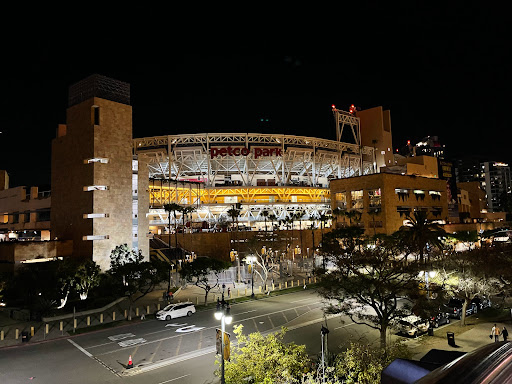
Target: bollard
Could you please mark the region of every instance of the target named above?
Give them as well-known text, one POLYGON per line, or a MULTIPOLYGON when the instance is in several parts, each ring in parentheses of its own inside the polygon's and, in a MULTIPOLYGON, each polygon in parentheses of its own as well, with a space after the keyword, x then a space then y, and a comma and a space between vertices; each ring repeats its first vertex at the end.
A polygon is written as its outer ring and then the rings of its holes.
POLYGON ((287 281, 285 281, 285 288, 286 290, 288 283, 287 285, 287 281))
POLYGON ((59 330, 62 331, 63 331, 63 323, 64 322, 60 321, 59 326, 59 330))
POLYGON ((302 279, 304 280, 304 285, 306 285, 306 279, 302 279))
POLYGON ((247 288, 245 288, 245 291, 244 296, 247 296, 247 288))
POLYGON ((272 285, 272 290, 275 290, 275 286, 273 282, 272 285))
POLYGON ((124 314, 125 320, 128 316, 127 315, 127 310, 124 310, 124 314))
POLYGON ((300 286, 300 282, 301 281, 297 280, 297 286, 300 286))
POLYGON ((73 328, 76 329, 77 327, 77 319, 74 319, 73 328))
POLYGON ((314 278, 314 283, 316 283, 316 275, 314 278))
POLYGON ((90 316, 87 316, 87 326, 90 326, 90 316))
POLYGON ((140 316, 139 315, 139 309, 137 306, 136 311, 136 317, 140 316))
POLYGON ((282 285, 280 281, 279 286, 279 290, 283 289, 282 288, 282 285))
POLYGON ((31 327, 30 330, 30 334, 32 338, 34 335, 34 327, 31 327))
POLYGON ((18 340, 19 336, 19 329, 16 329, 15 332, 15 339, 18 340))
POLYGON ((150 306, 148 305, 146 310, 146 314, 149 315, 150 313, 150 306))
POLYGON ((237 289, 237 297, 240 297, 240 289, 237 289))
POLYGON ((100 323, 103 323, 103 315, 101 312, 100 317, 100 323))
POLYGON ((157 310, 158 312, 161 308, 160 304, 158 302, 157 306, 157 310))
POLYGON ((2 329, 0 332, 0 340, 3 341, 4 339, 4 332, 2 329))
POLYGON ((262 293, 262 286, 259 286, 259 293, 262 293))
POLYGON ((293 287, 293 279, 291 282, 291 287, 293 287))
POLYGON ((46 324, 45 327, 45 333, 48 334, 49 332, 49 324, 46 324))
POLYGON ((197 295, 196 300, 196 305, 199 305, 199 298, 197 295))
POLYGON ((113 320, 114 322, 115 320, 115 311, 114 311, 112 316, 113 320))

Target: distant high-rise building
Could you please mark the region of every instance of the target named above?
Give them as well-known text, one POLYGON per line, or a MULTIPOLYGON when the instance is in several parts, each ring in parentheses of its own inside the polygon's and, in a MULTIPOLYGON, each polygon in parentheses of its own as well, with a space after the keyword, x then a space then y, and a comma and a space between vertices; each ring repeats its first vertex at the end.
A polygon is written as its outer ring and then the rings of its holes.
POLYGON ((482 186, 486 192, 488 205, 491 212, 503 212, 505 209, 505 201, 511 193, 511 177, 510 168, 508 164, 500 162, 485 162, 481 164, 482 176, 483 177, 482 186))

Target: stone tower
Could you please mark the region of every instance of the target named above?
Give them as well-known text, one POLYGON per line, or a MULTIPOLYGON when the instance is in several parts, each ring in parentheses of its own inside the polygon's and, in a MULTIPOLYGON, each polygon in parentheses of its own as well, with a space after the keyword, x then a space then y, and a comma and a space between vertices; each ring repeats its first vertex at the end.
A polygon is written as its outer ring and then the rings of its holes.
POLYGON ((133 157, 132 144, 132 108, 130 104, 130 86, 126 83, 98 75, 93 75, 69 87, 68 107, 65 125, 59 125, 56 138, 52 141, 52 174, 51 179, 52 189, 51 228, 53 238, 73 240, 73 256, 91 258, 104 270, 109 268, 111 250, 124 243, 141 249, 148 258, 147 229, 140 238, 145 240, 139 248, 138 240, 139 224, 137 219, 140 215, 137 195, 139 179, 147 181, 147 177, 137 177, 138 169, 142 168, 133 157))

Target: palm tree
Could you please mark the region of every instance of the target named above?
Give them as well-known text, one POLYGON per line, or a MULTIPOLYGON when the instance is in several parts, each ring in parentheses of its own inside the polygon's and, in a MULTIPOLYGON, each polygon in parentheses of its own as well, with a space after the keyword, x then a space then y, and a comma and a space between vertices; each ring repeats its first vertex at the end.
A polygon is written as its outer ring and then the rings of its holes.
POLYGON ((196 207, 192 206, 183 206, 181 209, 183 225, 183 244, 185 244, 185 227, 186 223, 185 222, 185 218, 188 218, 190 214, 196 210, 196 207))
POLYGON ((361 212, 360 212, 356 210, 352 210, 348 211, 344 211, 343 214, 343 215, 349 219, 349 225, 352 226, 352 220, 353 220, 357 222, 361 220, 361 216, 362 216, 361 212))
POLYGON ((261 213, 264 218, 265 226, 265 232, 267 232, 267 218, 269 215, 269 211, 265 209, 261 213))
POLYGON ((335 228, 337 227, 337 223, 338 217, 344 215, 345 212, 346 211, 339 207, 338 207, 333 210, 332 209, 332 214, 335 221, 335 228))
MULTIPOLYGON (((235 221, 236 223, 236 230, 238 234, 238 218, 240 215, 242 205, 241 203, 237 203, 232 206, 232 208, 227 211, 228 217, 229 215, 232 220, 232 225, 235 225, 235 221)), ((237 242, 237 252, 239 251, 238 246, 238 241, 237 242)), ((239 236, 235 236, 237 241, 239 236)))
MULTIPOLYGON (((168 203, 163 206, 164 210, 168 213, 168 241, 168 249, 169 251, 168 256, 170 262, 171 254, 171 242, 170 240, 171 236, 170 232, 171 222, 171 217, 170 215, 172 211, 173 213, 175 224, 175 249, 174 256, 176 271, 176 282, 178 275, 178 264, 177 257, 178 259, 177 250, 178 246, 177 229, 177 217, 176 213, 182 209, 182 206, 176 203, 168 203)), ((169 290, 170 288, 170 280, 169 282, 169 290)))
POLYGON ((272 231, 274 231, 274 222, 277 222, 278 221, 277 216, 273 213, 268 215, 268 218, 271 222, 272 227, 272 231))
POLYGON ((414 211, 413 216, 409 214, 406 216, 410 223, 401 227, 399 231, 406 236, 413 249, 415 249, 419 254, 420 261, 423 261, 425 253, 427 254, 428 262, 430 262, 430 253, 426 252, 427 244, 438 248, 442 248, 442 241, 439 239, 447 234, 442 227, 438 224, 428 220, 426 211, 414 211))

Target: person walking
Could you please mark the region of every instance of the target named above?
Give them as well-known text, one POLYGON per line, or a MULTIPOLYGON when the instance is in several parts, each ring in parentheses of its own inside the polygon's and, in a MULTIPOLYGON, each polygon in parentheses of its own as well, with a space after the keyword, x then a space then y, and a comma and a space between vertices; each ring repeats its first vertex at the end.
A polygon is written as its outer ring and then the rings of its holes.
POLYGON ((503 336, 504 341, 506 342, 508 337, 508 332, 505 326, 504 325, 502 332, 501 332, 503 336))
POLYGON ((500 329, 495 323, 491 330, 491 335, 494 336, 495 342, 497 342, 499 341, 500 329))

